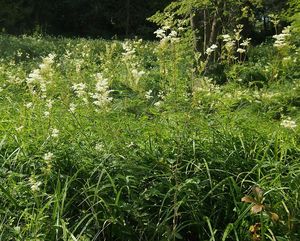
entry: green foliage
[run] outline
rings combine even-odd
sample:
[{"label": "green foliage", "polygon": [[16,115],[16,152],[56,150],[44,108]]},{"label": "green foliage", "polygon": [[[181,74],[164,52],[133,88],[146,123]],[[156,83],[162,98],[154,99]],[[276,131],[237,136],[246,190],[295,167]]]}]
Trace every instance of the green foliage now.
[{"label": "green foliage", "polygon": [[[283,43],[283,48],[274,47],[272,43],[250,48],[246,59],[230,61],[224,59],[215,67],[209,63],[205,77],[199,74],[203,68],[203,62],[198,61],[199,66],[195,66],[195,59],[199,58],[190,47],[183,32],[173,33],[172,28],[163,30],[160,43],[156,43],[139,40],[113,41],[40,37],[39,35],[18,37],[0,35],[0,117],[0,240],[80,240],[84,241],[99,240],[250,240],[275,240],[299,241],[300,183],[299,127],[300,115],[299,53],[296,48]],[[291,34],[289,41],[293,42],[295,35]]]}]

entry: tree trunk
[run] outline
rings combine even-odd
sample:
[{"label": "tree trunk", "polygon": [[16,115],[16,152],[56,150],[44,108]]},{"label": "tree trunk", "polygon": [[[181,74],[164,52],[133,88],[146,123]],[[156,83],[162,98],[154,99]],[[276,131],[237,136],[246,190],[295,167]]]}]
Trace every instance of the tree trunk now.
[{"label": "tree trunk", "polygon": [[197,52],[201,52],[201,41],[199,33],[199,22],[200,16],[199,11],[195,11],[197,12],[191,12],[190,15],[190,21],[191,27],[193,31],[194,37],[194,50]]},{"label": "tree trunk", "polygon": [[[208,47],[209,47],[214,43],[216,42],[217,24],[217,16],[216,11],[213,16],[211,27],[209,40],[208,43]],[[204,74],[207,70],[208,66],[208,64],[211,60],[215,53],[211,53],[213,54],[207,55],[205,63],[205,67]]]},{"label": "tree trunk", "polygon": [[130,17],[130,0],[126,0],[126,17],[125,30],[125,34],[127,38],[129,33]]},{"label": "tree trunk", "polygon": [[211,46],[216,40],[216,34],[217,20],[217,16],[215,12],[213,18],[213,19],[211,27],[209,42],[209,46]]},{"label": "tree trunk", "polygon": [[207,22],[206,9],[204,9],[203,12],[203,54],[205,53],[207,46]]}]

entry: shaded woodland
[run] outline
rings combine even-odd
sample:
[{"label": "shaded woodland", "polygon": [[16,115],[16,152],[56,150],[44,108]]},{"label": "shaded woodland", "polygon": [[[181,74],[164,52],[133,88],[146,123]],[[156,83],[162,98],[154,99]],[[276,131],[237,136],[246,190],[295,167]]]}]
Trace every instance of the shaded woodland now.
[{"label": "shaded woodland", "polygon": [[162,9],[172,1],[168,0],[161,1],[159,0],[69,0],[55,0],[51,1],[45,0],[2,0],[0,3],[0,26],[3,31],[13,34],[19,34],[37,32],[45,33],[53,35],[93,37],[114,37],[112,36],[129,37],[134,36],[153,37],[152,33],[155,29],[155,25],[146,20],[157,11]]}]

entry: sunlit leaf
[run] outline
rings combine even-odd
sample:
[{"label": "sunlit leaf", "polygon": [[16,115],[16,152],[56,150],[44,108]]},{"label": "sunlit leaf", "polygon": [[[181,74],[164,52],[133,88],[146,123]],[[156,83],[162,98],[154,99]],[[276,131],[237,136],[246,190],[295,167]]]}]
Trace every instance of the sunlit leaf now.
[{"label": "sunlit leaf", "polygon": [[264,209],[264,205],[260,204],[256,204],[251,208],[251,212],[254,214],[256,214],[260,212]]},{"label": "sunlit leaf", "polygon": [[263,190],[256,186],[254,187],[253,187],[252,191],[259,201],[260,200],[263,198]]},{"label": "sunlit leaf", "polygon": [[270,212],[270,214],[272,221],[276,222],[277,221],[279,220],[279,215],[273,212]]},{"label": "sunlit leaf", "polygon": [[251,225],[249,229],[250,232],[252,233],[256,233],[260,230],[261,224],[259,223],[254,224],[256,225]]},{"label": "sunlit leaf", "polygon": [[248,196],[244,196],[241,200],[242,202],[249,203],[254,203],[255,201],[252,197]]}]

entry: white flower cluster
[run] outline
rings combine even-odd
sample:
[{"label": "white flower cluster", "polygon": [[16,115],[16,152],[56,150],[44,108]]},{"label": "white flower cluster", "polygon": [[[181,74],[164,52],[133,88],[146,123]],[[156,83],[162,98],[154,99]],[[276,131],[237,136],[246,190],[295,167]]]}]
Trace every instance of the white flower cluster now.
[{"label": "white flower cluster", "polygon": [[291,34],[290,33],[290,26],[288,26],[284,28],[281,34],[275,35],[273,36],[274,40],[275,38],[274,47],[281,48],[282,48],[288,45],[288,41],[287,41]]},{"label": "white flower cluster", "polygon": [[162,45],[163,44],[168,43],[168,42],[173,43],[179,42],[180,38],[179,40],[178,34],[175,30],[171,30],[169,26],[163,26],[162,28],[158,29],[153,33],[157,35],[155,36],[160,39]]},{"label": "white flower cluster", "polygon": [[216,44],[211,45],[209,48],[206,49],[206,54],[209,55],[215,51],[218,47]]},{"label": "white flower cluster", "polygon": [[13,74],[8,72],[8,83],[16,84],[19,85],[17,84],[21,84],[23,83],[23,79],[22,79],[19,77]]},{"label": "white flower cluster", "polygon": [[289,129],[293,129],[297,127],[297,125],[295,121],[291,120],[291,119],[289,116],[287,119],[283,120],[282,121],[280,125],[284,127]]},{"label": "white flower cluster", "polygon": [[[162,105],[166,98],[165,93],[163,91],[159,91],[157,95],[157,99],[158,99],[154,104],[154,106],[158,107]],[[149,89],[151,90],[148,90],[145,94],[145,98],[148,100],[150,100],[154,98],[153,91],[154,90]]]},{"label": "white flower cluster", "polygon": [[40,87],[40,91],[42,92],[42,98],[46,98],[47,85],[51,82],[50,80],[52,76],[52,66],[54,62],[55,54],[49,54],[47,57],[43,58],[42,63],[40,64],[38,69],[34,69],[29,75],[29,76],[26,80],[27,85],[32,88],[31,89],[31,90],[34,94],[33,87],[36,86],[36,85]]},{"label": "white flower cluster", "polygon": [[77,105],[74,103],[70,103],[69,107],[69,111],[72,113],[75,113]]},{"label": "white flower cluster", "polygon": [[238,47],[237,52],[241,54],[246,52],[246,50],[242,48],[239,48]]},{"label": "white flower cluster", "polygon": [[152,99],[154,97],[151,95],[153,91],[151,89],[145,93],[145,98],[148,100]]},{"label": "white flower cluster", "polygon": [[108,81],[107,79],[103,77],[101,73],[97,73],[95,76],[96,80],[96,84],[95,88],[96,92],[90,94],[91,96],[94,100],[93,102],[96,106],[101,107],[105,106],[112,101],[112,97],[109,97],[109,93],[110,93]]},{"label": "white flower cluster", "polygon": [[44,154],[43,159],[45,161],[46,167],[43,168],[43,171],[46,173],[50,173],[52,168],[52,161],[55,156],[54,155],[52,152],[48,152]]},{"label": "white flower cluster", "polygon": [[244,47],[248,47],[250,43],[251,39],[252,38],[248,38],[244,40],[243,41],[240,45]]},{"label": "white flower cluster", "polygon": [[228,52],[232,52],[232,51],[235,46],[235,40],[233,39],[232,38],[229,34],[224,34],[226,35],[222,35],[223,39],[223,41],[225,44],[225,48],[227,51]]},{"label": "white flower cluster", "polygon": [[46,105],[47,109],[48,110],[44,111],[44,116],[47,117],[50,115],[50,112],[53,106],[54,101],[51,99],[47,99],[46,101]]},{"label": "white flower cluster", "polygon": [[159,91],[158,95],[156,96],[160,99],[158,101],[154,103],[154,106],[158,107],[162,105],[164,102],[166,98],[165,93],[163,91]]},{"label": "white flower cluster", "polygon": [[51,52],[47,57],[43,58],[43,61],[39,66],[41,73],[45,73],[49,72],[50,69],[51,71],[51,67],[54,62],[54,59],[56,55],[55,54],[51,54]]},{"label": "white flower cluster", "polygon": [[220,87],[214,83],[212,78],[204,77],[202,78],[201,78],[194,89],[193,94],[194,96],[197,93],[201,92],[202,94],[209,95],[212,93],[219,93],[220,91]]},{"label": "white flower cluster", "polygon": [[230,93],[230,92],[223,95],[225,98],[232,101],[241,100],[244,98],[247,98],[249,96],[249,92],[246,90],[237,90],[233,93]]},{"label": "white flower cluster", "polygon": [[77,97],[79,97],[79,98],[84,96],[86,93],[85,88],[86,90],[86,84],[84,83],[79,83],[77,84],[73,84],[71,88],[73,90]]},{"label": "white flower cluster", "polygon": [[241,33],[243,29],[243,25],[242,24],[238,24],[236,29],[234,29],[234,34],[235,40],[240,41],[242,37],[241,38]]},{"label": "white flower cluster", "polygon": [[127,41],[124,43],[122,45],[124,52],[122,53],[123,57],[123,61],[125,62],[127,69],[129,73],[130,78],[129,80],[131,87],[136,87],[139,83],[140,79],[145,75],[145,71],[141,70],[141,65],[136,55],[136,49],[134,45],[135,44],[140,44],[140,39],[139,41],[133,42],[132,43],[128,41]]},{"label": "white flower cluster", "polygon": [[75,57],[81,59],[85,59],[85,60],[89,58],[91,54],[91,48],[90,44],[86,41],[81,41],[81,42],[77,44],[74,46],[71,45],[71,43],[68,43],[67,46],[70,50],[71,49],[72,54],[76,54],[77,56]]},{"label": "white flower cluster", "polygon": [[84,62],[84,60],[82,59],[75,59],[74,61],[75,69],[76,73],[80,73],[82,66]]},{"label": "white flower cluster", "polygon": [[104,145],[101,143],[97,143],[95,146],[95,150],[99,152],[103,151],[104,149]]},{"label": "white flower cluster", "polygon": [[28,109],[31,109],[33,107],[33,103],[32,102],[28,102],[23,105]]},{"label": "white flower cluster", "polygon": [[124,51],[122,54],[123,56],[123,60],[129,60],[135,58],[135,53],[136,51],[134,47],[129,41],[124,41],[126,42],[122,43],[122,47]]},{"label": "white flower cluster", "polygon": [[140,71],[136,70],[138,69],[132,69],[131,71],[132,77],[134,81],[134,82],[136,86],[139,82],[141,78],[145,73],[146,72],[142,70]]},{"label": "white flower cluster", "polygon": [[35,192],[39,191],[40,189],[41,184],[42,186],[42,182],[40,181],[35,181],[37,180],[33,177],[30,177],[29,179],[29,183],[32,191]]},{"label": "white flower cluster", "polygon": [[225,48],[228,53],[233,53],[233,52],[236,48],[236,52],[240,54],[242,54],[246,52],[250,44],[251,38],[244,39],[241,43],[242,38],[241,33],[241,32],[243,28],[243,25],[240,24],[239,26],[238,24],[236,29],[234,29],[234,36],[232,36],[228,34],[221,35],[222,38],[224,43],[225,43]]},{"label": "white flower cluster", "polygon": [[52,152],[48,152],[44,154],[43,159],[46,161],[51,161],[53,159],[54,155]]},{"label": "white flower cluster", "polygon": [[51,137],[56,138],[58,138],[59,134],[59,130],[55,128],[51,128]]}]

